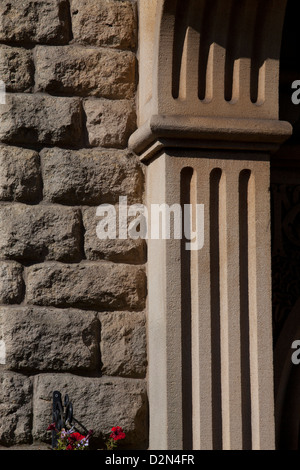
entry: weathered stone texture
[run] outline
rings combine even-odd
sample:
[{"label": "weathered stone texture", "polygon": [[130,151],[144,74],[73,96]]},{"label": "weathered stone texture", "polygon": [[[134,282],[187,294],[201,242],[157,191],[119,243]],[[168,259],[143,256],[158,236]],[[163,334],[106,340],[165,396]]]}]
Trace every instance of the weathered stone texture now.
[{"label": "weathered stone texture", "polygon": [[134,49],[136,46],[137,30],[136,21],[136,5],[129,1],[99,0],[71,0],[71,11],[72,25],[74,41],[81,44],[104,46],[123,49]]},{"label": "weathered stone texture", "polygon": [[0,317],[2,325],[2,338],[5,344],[6,352],[6,367],[13,370],[28,371],[46,370],[59,371],[99,370],[100,359],[99,350],[100,323],[95,313],[70,309],[61,310],[41,308],[17,307],[12,308],[0,307]]},{"label": "weathered stone texture", "polygon": [[41,176],[38,153],[34,151],[17,147],[5,146],[0,146],[0,200],[6,201],[35,202],[41,198]]},{"label": "weathered stone texture", "polygon": [[10,262],[0,261],[0,304],[6,304],[21,303],[23,296],[23,289],[24,289],[22,273],[23,269],[21,265],[15,262]]},{"label": "weathered stone texture", "polygon": [[27,300],[28,304],[62,307],[72,307],[102,310],[134,310],[143,309],[145,305],[145,273],[143,267],[127,265],[115,264],[108,262],[89,262],[78,265],[72,264],[45,263],[27,267]]},{"label": "weathered stone texture", "polygon": [[42,163],[44,187],[44,200],[62,204],[68,204],[97,205],[103,202],[110,203],[117,203],[120,196],[128,196],[128,202],[141,202],[144,178],[141,166],[135,157],[123,151],[96,149],[83,149],[78,151],[66,150],[57,148],[43,149],[40,154]]},{"label": "weathered stone texture", "polygon": [[129,377],[145,377],[147,364],[146,343],[146,319],[144,312],[108,312],[100,314],[101,324],[101,351],[102,373],[106,375]]},{"label": "weathered stone texture", "polygon": [[67,42],[70,38],[70,29],[68,9],[68,4],[67,0],[1,0],[0,7],[0,41],[9,41],[9,42],[63,44]]},{"label": "weathered stone texture", "polygon": [[[84,238],[84,249],[86,258],[90,260],[99,260],[103,259],[115,262],[135,264],[143,264],[146,260],[146,244],[144,239],[133,239],[130,237],[123,239],[119,238],[119,228],[117,222],[117,238],[100,239],[97,235],[96,229],[100,219],[97,215],[97,207],[86,207],[82,209],[83,219],[83,224],[85,229]],[[118,219],[118,206],[115,210],[117,221]]]},{"label": "weathered stone texture", "polygon": [[0,254],[1,258],[28,261],[56,260],[63,261],[78,261],[81,257],[81,218],[80,211],[72,208],[42,205],[32,206],[17,203],[15,204],[8,204],[0,206]]},{"label": "weathered stone texture", "polygon": [[29,443],[31,439],[32,409],[32,379],[17,373],[7,372],[2,372],[0,375],[0,444],[8,446],[8,445]]},{"label": "weathered stone texture", "polygon": [[103,436],[108,437],[112,426],[120,425],[126,433],[126,438],[123,443],[126,448],[141,449],[147,449],[147,412],[146,385],[144,381],[140,379],[109,378],[105,377],[99,378],[95,377],[91,378],[83,377],[67,374],[41,374],[34,377],[33,432],[33,436],[35,440],[49,441],[51,433],[45,431],[51,421],[52,394],[53,390],[59,390],[63,397],[67,392],[74,407],[74,417],[88,429],[94,429],[94,434],[91,443],[97,447],[101,442]]},{"label": "weathered stone texture", "polygon": [[146,387],[147,359],[146,336],[146,242],[142,239],[99,239],[96,229],[100,219],[96,212],[99,204],[113,204],[117,212],[121,197],[127,197],[128,205],[144,202],[144,169],[138,158],[127,149],[129,136],[136,130],[135,93],[136,89],[137,5],[134,0],[0,0],[0,78],[6,85],[6,103],[0,105],[0,398],[0,450],[28,450],[49,449],[52,434],[45,430],[52,421],[52,393],[59,389],[63,397],[67,393],[74,404],[75,418],[94,431],[92,444],[97,450],[110,433],[112,426],[123,426],[127,439],[120,446],[128,449],[147,449],[148,416]]},{"label": "weathered stone texture", "polygon": [[125,100],[114,101],[112,100],[93,100],[89,99],[84,102],[84,108],[86,115],[86,123],[88,139],[88,144],[93,147],[99,146],[104,147],[119,148],[123,148],[127,147],[129,137],[133,133],[136,128],[136,117],[134,105],[131,101]]},{"label": "weathered stone texture", "polygon": [[80,100],[77,98],[54,97],[45,95],[33,94],[7,94],[6,100],[6,104],[0,106],[0,140],[7,143],[18,144],[33,144],[68,145],[72,147],[79,145],[82,141],[82,113]]},{"label": "weathered stone texture", "polygon": [[32,52],[25,49],[7,46],[2,44],[0,47],[0,78],[5,84],[7,92],[27,92],[31,91],[34,84],[34,68]]},{"label": "weathered stone texture", "polygon": [[116,99],[129,99],[134,96],[135,88],[135,54],[125,51],[117,51],[103,48],[99,49],[73,46],[60,46],[54,47],[38,46],[35,53],[36,67],[36,87],[38,91],[49,92],[49,93],[85,96],[92,96]]}]

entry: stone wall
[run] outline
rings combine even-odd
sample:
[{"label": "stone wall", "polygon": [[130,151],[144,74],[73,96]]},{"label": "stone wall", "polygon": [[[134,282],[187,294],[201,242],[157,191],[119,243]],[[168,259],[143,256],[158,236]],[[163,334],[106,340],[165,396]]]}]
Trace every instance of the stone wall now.
[{"label": "stone wall", "polygon": [[147,368],[145,301],[146,297],[145,244],[140,240],[100,240],[96,233],[96,207],[104,202],[118,206],[119,196],[127,196],[129,203],[142,203],[143,197],[144,171],[136,158],[127,148],[128,137],[136,128],[135,100],[136,86],[137,10],[135,0],[2,0],[0,6],[0,79],[6,83],[6,104],[0,105],[0,327],[0,445],[9,447],[50,442],[50,433],[45,431],[51,420],[52,394],[55,389],[69,394],[74,406],[74,416],[87,427],[94,429],[94,445],[98,447],[112,426],[121,425],[127,434],[126,448],[147,448],[147,414],[146,372]]}]

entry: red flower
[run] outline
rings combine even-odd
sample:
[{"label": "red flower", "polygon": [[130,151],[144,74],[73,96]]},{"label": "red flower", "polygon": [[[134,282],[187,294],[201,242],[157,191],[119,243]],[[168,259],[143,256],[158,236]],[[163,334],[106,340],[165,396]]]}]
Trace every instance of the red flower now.
[{"label": "red flower", "polygon": [[73,447],[70,443],[66,448],[66,450],[73,450]]},{"label": "red flower", "polygon": [[123,430],[120,426],[116,426],[111,429],[112,432],[110,436],[113,440],[120,440],[125,438],[126,436]]},{"label": "red flower", "polygon": [[76,442],[74,441],[80,441],[86,437],[77,432],[75,432],[71,434],[70,435],[68,438],[69,442],[70,441]]},{"label": "red flower", "polygon": [[51,430],[56,431],[56,427],[55,423],[53,423],[49,425],[47,429],[47,431],[53,431]]}]

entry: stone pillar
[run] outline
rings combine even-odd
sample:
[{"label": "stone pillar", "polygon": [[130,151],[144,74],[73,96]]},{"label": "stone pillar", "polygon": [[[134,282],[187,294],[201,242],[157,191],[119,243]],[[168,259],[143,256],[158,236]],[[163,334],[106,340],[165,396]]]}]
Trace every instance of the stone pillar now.
[{"label": "stone pillar", "polygon": [[150,216],[148,248],[148,329],[149,361],[150,449],[274,449],[273,366],[272,351],[269,169],[270,154],[291,134],[291,125],[278,120],[278,89],[280,37],[286,1],[267,2],[243,0],[238,2],[227,0],[204,1],[139,0],[140,42],[139,127],[130,140],[131,147],[147,166],[147,197],[149,213],[154,204],[180,205],[183,214],[188,207],[191,212],[187,218],[195,230],[196,204],[204,206],[204,217],[198,220],[204,226],[204,238],[195,250],[187,250],[188,239],[172,236],[168,239],[152,237]]}]

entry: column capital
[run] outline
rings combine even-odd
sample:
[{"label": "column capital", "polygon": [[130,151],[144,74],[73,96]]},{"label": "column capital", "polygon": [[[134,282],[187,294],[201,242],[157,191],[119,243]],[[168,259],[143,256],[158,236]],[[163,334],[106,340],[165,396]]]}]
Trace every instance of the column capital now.
[{"label": "column capital", "polygon": [[288,122],[276,120],[258,119],[244,119],[216,117],[172,116],[153,115],[147,122],[140,127],[130,138],[130,147],[144,162],[148,161],[152,158],[162,149],[175,147],[189,149],[214,149],[247,151],[264,152],[270,153],[275,152],[278,148],[291,134],[291,126]]}]

